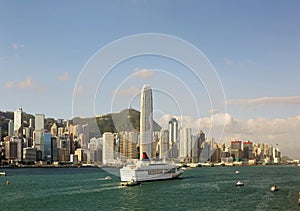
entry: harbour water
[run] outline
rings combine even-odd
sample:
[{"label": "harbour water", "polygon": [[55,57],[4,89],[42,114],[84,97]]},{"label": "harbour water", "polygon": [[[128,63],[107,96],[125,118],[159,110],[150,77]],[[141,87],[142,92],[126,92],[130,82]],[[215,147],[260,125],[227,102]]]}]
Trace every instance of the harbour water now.
[{"label": "harbour water", "polygon": [[[180,179],[174,180],[147,182],[138,186],[130,187],[120,186],[120,178],[110,174],[99,168],[31,168],[5,169],[7,177],[0,177],[0,210],[300,210],[297,200],[300,189],[300,168],[292,166],[248,166],[246,167],[207,167],[187,169]],[[270,188],[274,183],[279,187],[279,191],[270,193]],[[243,181],[245,185],[241,187],[234,186],[238,180]],[[105,176],[110,176],[113,180],[104,180]],[[10,181],[9,185],[4,184],[6,180]],[[241,174],[236,174],[237,169]]]}]

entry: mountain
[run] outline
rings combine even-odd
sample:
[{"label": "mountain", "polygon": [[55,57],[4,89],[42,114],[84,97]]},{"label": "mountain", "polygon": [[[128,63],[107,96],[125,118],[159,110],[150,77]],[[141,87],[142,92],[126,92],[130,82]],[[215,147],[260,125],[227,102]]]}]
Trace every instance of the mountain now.
[{"label": "mountain", "polygon": [[[70,120],[70,124],[82,124],[80,125],[89,124],[89,131],[90,137],[98,137],[105,132],[112,132],[112,133],[124,131],[139,131],[140,117],[140,112],[134,109],[125,109],[118,113],[112,113],[99,116],[91,118],[81,118],[77,117]],[[7,136],[8,132],[8,124],[9,120],[14,118],[14,112],[0,112],[0,126],[2,129],[2,137]],[[59,128],[66,125],[57,121],[53,118],[45,118],[45,129],[50,130],[51,127],[55,122]],[[23,112],[24,123],[24,127],[28,127],[30,118],[34,119],[34,115]],[[161,127],[154,121],[153,127],[154,131],[160,131]]]}]

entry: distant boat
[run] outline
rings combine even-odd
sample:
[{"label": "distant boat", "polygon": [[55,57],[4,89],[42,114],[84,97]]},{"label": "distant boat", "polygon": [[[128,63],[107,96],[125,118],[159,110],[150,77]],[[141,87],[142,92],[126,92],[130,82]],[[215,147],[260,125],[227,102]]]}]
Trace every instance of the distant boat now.
[{"label": "distant boat", "polygon": [[234,173],[239,174],[240,172],[238,170]]},{"label": "distant boat", "polygon": [[300,191],[299,194],[298,199],[298,203],[300,206]]},{"label": "distant boat", "polygon": [[273,191],[278,191],[279,190],[277,186],[276,185],[272,185],[270,189],[270,191],[275,192]]},{"label": "distant boat", "polygon": [[109,176],[107,176],[103,179],[107,180],[111,180],[112,178]]},{"label": "distant boat", "polygon": [[236,186],[244,186],[244,183],[240,181],[239,180],[236,184]]},{"label": "distant boat", "polygon": [[0,176],[6,176],[6,172],[2,171],[0,172]]}]

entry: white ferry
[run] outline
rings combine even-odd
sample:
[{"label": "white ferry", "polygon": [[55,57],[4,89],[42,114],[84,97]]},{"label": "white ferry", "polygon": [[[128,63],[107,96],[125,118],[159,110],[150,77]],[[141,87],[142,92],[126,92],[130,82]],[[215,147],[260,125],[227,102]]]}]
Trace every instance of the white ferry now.
[{"label": "white ferry", "polygon": [[125,182],[133,180],[137,182],[148,181],[161,180],[178,178],[183,172],[180,167],[173,163],[163,162],[154,161],[150,161],[146,154],[147,153],[143,153],[143,159],[140,161],[138,161],[134,164],[129,164],[120,169],[120,174],[122,183],[123,182]]}]

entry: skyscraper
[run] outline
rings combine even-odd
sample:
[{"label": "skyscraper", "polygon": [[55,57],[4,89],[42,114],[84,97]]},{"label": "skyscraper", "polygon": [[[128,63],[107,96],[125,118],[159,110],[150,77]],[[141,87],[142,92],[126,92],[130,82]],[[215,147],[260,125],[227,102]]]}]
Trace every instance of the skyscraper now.
[{"label": "skyscraper", "polygon": [[160,151],[159,155],[160,159],[167,158],[169,158],[169,131],[167,130],[162,129],[160,133]]},{"label": "skyscraper", "polygon": [[14,121],[13,120],[9,120],[8,127],[8,136],[13,136],[14,134]]},{"label": "skyscraper", "polygon": [[152,158],[152,149],[153,121],[153,113],[152,94],[152,90],[150,86],[151,85],[144,85],[141,92],[140,109],[140,160],[142,157],[143,152],[147,153],[148,157]]},{"label": "skyscraper", "polygon": [[174,118],[172,118],[169,122],[169,140],[172,144],[172,142],[177,142],[178,140],[178,121]]},{"label": "skyscraper", "polygon": [[21,107],[19,107],[14,113],[14,135],[21,138],[23,133],[23,112]]},{"label": "skyscraper", "polygon": [[110,164],[114,163],[114,138],[113,134],[109,132],[105,132],[103,135],[103,164]]},{"label": "skyscraper", "polygon": [[44,128],[44,121],[45,117],[44,114],[36,114],[35,117],[35,130],[43,130]]}]

